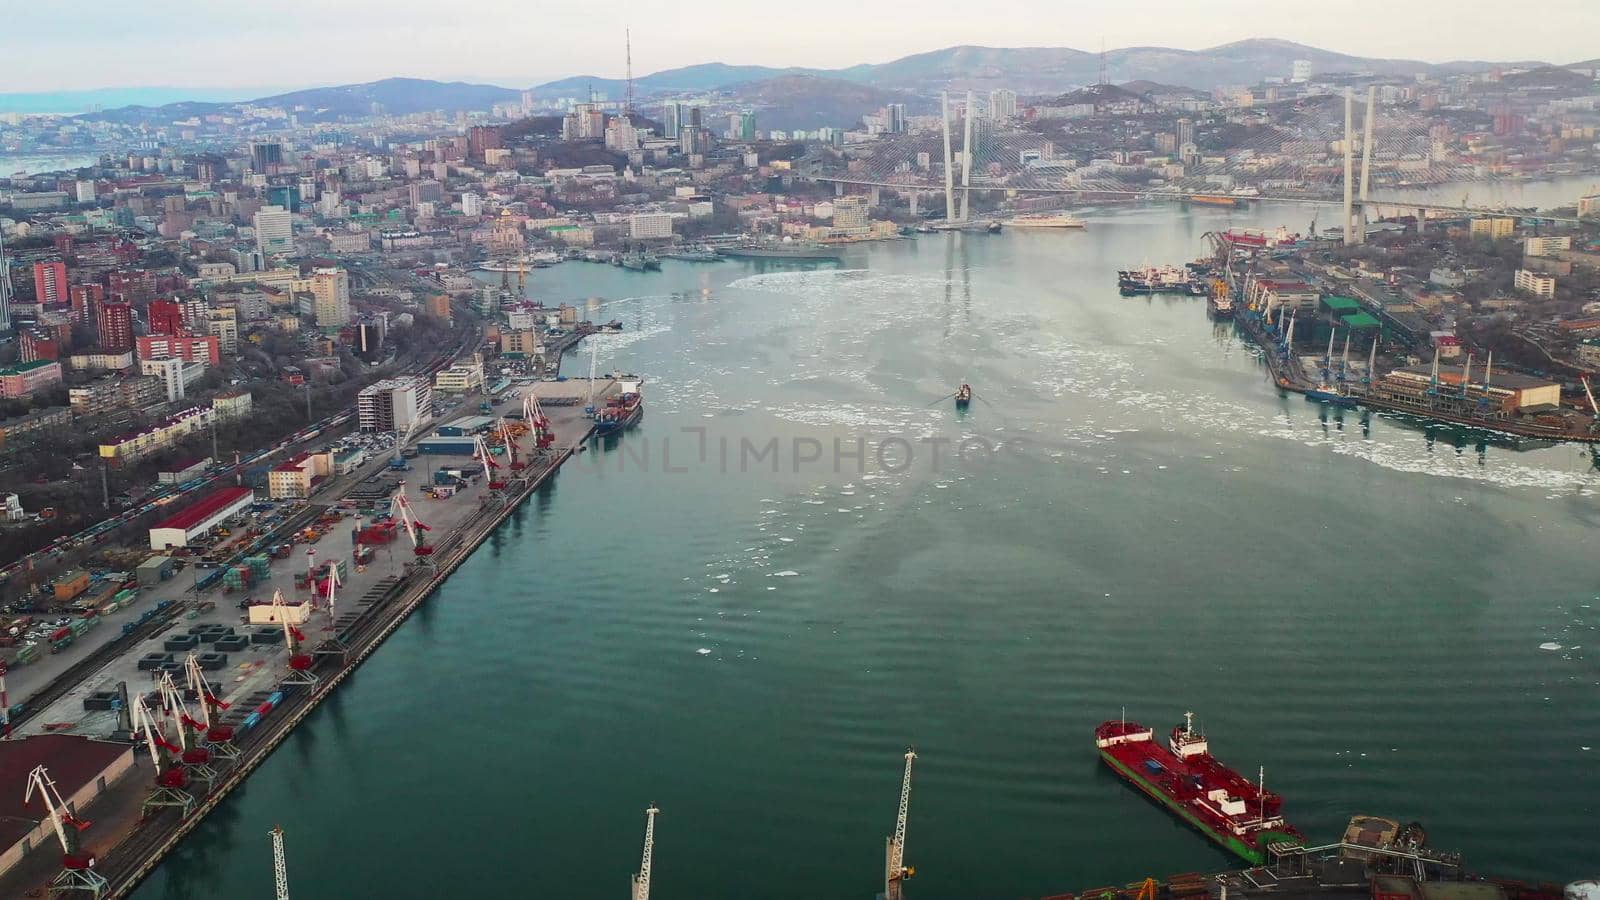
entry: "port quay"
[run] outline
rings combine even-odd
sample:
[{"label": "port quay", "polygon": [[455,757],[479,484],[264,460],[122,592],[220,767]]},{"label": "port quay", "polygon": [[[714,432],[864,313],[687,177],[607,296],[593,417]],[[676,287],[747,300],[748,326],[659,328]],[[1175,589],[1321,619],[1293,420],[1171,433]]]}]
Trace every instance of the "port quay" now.
[{"label": "port quay", "polygon": [[[37,736],[53,767],[63,773],[98,764],[127,775],[114,781],[81,813],[95,817],[77,852],[95,862],[74,875],[69,854],[65,870],[55,836],[49,835],[0,879],[0,896],[35,896],[46,883],[70,896],[125,897],[389,637],[528,497],[547,483],[590,437],[595,423],[585,406],[602,403],[617,388],[614,379],[528,381],[507,392],[493,413],[516,415],[527,393],[539,394],[545,425],[504,436],[516,449],[490,461],[495,468],[468,477],[448,496],[415,500],[415,542],[392,523],[360,564],[345,567],[361,518],[340,514],[362,487],[391,475],[388,455],[327,491],[279,527],[284,536],[317,533],[250,588],[253,598],[281,593],[314,608],[295,628],[271,622],[234,632],[241,619],[230,594],[216,600],[147,599],[106,616],[99,629],[126,631],[56,679],[70,684],[42,684],[12,724],[19,735]],[[96,703],[120,693],[136,706],[143,698],[133,686],[149,683],[149,662],[185,657],[171,648],[220,649],[232,640],[236,658],[247,650],[249,662],[226,684],[204,674],[211,724],[204,759],[191,748],[170,747],[158,729],[150,737],[151,756],[134,756],[131,746],[146,749],[146,735],[124,717],[124,702]],[[164,784],[152,762],[182,757],[187,777]],[[92,723],[135,745],[78,737]],[[475,457],[418,456],[417,460],[471,468]],[[337,559],[345,573],[332,587],[315,576]],[[107,711],[69,736],[61,724],[94,717],[93,708]],[[183,577],[160,585],[183,591]]]}]

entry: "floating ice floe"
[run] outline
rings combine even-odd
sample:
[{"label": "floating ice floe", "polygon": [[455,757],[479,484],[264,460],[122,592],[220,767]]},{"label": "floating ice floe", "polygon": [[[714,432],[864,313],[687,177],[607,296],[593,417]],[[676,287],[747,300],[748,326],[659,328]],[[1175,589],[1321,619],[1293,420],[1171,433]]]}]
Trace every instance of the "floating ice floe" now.
[{"label": "floating ice floe", "polygon": [[1539,649],[1547,651],[1558,651],[1563,649],[1562,645],[1556,642],[1545,642],[1539,645]]},{"label": "floating ice floe", "polygon": [[712,651],[708,648],[701,647],[697,649],[696,653],[703,656],[711,654]]}]

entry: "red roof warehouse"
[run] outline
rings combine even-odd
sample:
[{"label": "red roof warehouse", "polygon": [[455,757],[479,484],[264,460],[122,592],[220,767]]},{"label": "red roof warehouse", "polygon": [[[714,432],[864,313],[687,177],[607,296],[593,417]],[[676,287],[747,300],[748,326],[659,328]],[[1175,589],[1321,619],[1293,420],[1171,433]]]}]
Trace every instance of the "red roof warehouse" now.
[{"label": "red roof warehouse", "polygon": [[217,524],[242,510],[254,501],[254,490],[244,487],[229,487],[218,491],[160,522],[150,529],[151,548],[156,550],[187,546],[192,539],[204,533]]}]

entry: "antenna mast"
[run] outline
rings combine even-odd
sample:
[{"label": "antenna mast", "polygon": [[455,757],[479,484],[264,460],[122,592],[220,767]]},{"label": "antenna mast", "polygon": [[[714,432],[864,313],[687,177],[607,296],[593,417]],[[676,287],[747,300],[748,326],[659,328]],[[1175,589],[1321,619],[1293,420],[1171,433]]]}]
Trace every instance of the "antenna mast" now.
[{"label": "antenna mast", "polygon": [[631,64],[631,29],[625,28],[626,81],[625,104],[624,111],[630,118],[634,110],[634,87]]}]

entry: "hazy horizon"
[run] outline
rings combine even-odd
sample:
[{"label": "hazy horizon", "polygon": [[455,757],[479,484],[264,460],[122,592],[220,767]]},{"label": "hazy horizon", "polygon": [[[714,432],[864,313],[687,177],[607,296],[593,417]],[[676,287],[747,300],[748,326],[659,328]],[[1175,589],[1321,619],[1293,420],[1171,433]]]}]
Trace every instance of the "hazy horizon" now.
[{"label": "hazy horizon", "polygon": [[[1281,39],[1353,56],[1415,59],[1427,62],[1536,60],[1564,65],[1600,56],[1591,36],[1600,31],[1600,1],[1550,0],[1534,14],[1506,21],[1504,5],[1483,0],[1423,0],[1409,4],[1356,0],[1323,8],[1222,1],[1198,7],[1188,0],[1144,0],[1110,9],[1072,10],[1034,0],[998,0],[975,11],[944,0],[859,14],[860,6],[840,0],[811,0],[804,16],[754,18],[725,0],[710,0],[685,17],[681,5],[649,0],[623,4],[597,29],[593,10],[577,7],[532,11],[513,0],[478,0],[470,20],[439,21],[437,4],[421,0],[283,0],[269,7],[196,6],[187,0],[147,0],[137,16],[105,24],[68,5],[41,4],[0,43],[0,93],[60,93],[115,89],[175,89],[233,95],[259,84],[286,85],[266,92],[403,77],[484,83],[519,89],[570,76],[624,77],[624,25],[631,26],[635,75],[704,63],[832,68],[879,62],[962,44],[1002,47],[1068,47],[1088,51],[1151,46],[1198,50],[1252,38]],[[178,50],[151,66],[151,45]],[[184,24],[174,43],[173,20]]]}]

